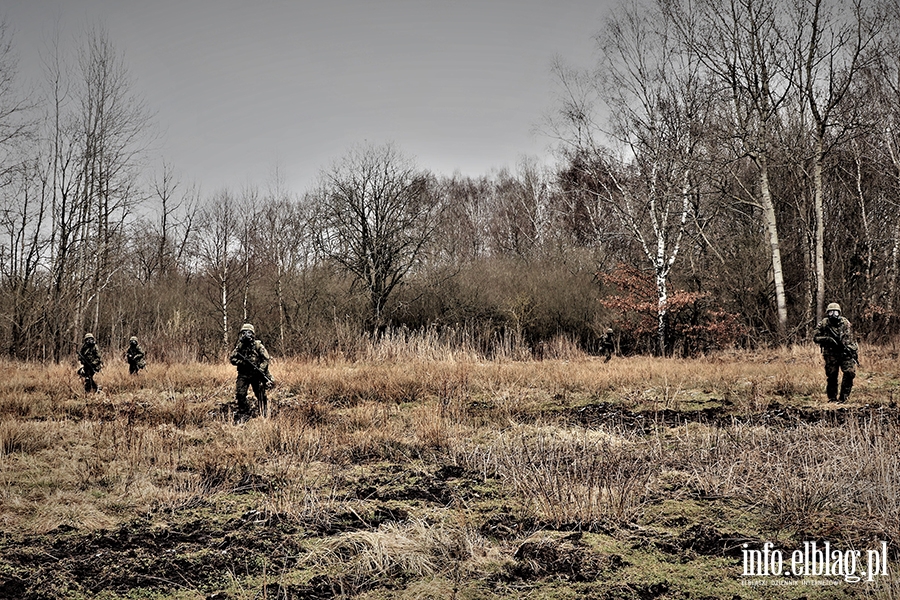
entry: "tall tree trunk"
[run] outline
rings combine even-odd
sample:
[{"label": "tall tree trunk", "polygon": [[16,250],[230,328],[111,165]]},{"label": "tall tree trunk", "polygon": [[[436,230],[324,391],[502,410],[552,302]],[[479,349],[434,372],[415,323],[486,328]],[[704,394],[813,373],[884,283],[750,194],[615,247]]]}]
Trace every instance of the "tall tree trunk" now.
[{"label": "tall tree trunk", "polygon": [[822,135],[818,135],[814,155],[813,175],[814,191],[815,237],[814,249],[816,290],[815,297],[815,306],[816,322],[824,318],[825,294],[824,240],[824,188],[822,172],[824,152]]},{"label": "tall tree trunk", "polygon": [[281,345],[281,352],[284,353],[285,343],[285,303],[283,291],[283,272],[280,263],[277,267],[277,273],[275,289],[278,306],[279,322],[279,338]]},{"label": "tall tree trunk", "polygon": [[[894,228],[891,252],[891,263],[888,294],[885,307],[888,314],[892,313],[898,286],[898,279],[900,279],[900,217],[897,217]],[[885,131],[887,146],[889,151],[892,164],[894,168],[893,175],[897,191],[900,191],[900,157],[896,152],[890,128]]]},{"label": "tall tree trunk", "polygon": [[865,197],[862,179],[862,157],[858,149],[857,144],[854,140],[853,145],[855,157],[856,174],[856,180],[855,178],[857,197],[859,201],[866,253],[865,288],[865,300],[864,304],[870,306],[876,303],[872,293],[872,268],[874,257],[872,238],[869,223],[869,217]]},{"label": "tall tree trunk", "polygon": [[228,331],[228,300],[227,281],[227,277],[223,275],[220,280],[221,303],[223,320],[222,321],[223,345],[227,348],[229,340]]},{"label": "tall tree trunk", "polygon": [[782,339],[786,333],[787,325],[787,309],[779,236],[777,228],[777,218],[769,184],[769,177],[766,157],[763,155],[756,160],[760,170],[760,187],[764,222],[767,231],[772,263],[772,272],[775,294],[778,334]]},{"label": "tall tree trunk", "polygon": [[892,244],[890,255],[890,270],[888,290],[885,302],[885,309],[888,316],[892,313],[898,285],[898,271],[900,271],[900,218],[897,218],[893,229]]},{"label": "tall tree trunk", "polygon": [[667,273],[657,268],[656,273],[656,284],[658,297],[657,334],[658,349],[660,356],[666,356],[666,325],[667,303],[668,299],[667,292]]}]

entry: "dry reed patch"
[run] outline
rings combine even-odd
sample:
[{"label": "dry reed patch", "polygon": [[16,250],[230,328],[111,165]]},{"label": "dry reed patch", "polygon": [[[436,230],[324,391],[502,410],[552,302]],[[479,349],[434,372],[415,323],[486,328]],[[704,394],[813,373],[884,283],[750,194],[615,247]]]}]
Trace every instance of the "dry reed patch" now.
[{"label": "dry reed patch", "polygon": [[461,432],[459,427],[455,426],[445,417],[441,415],[436,405],[432,403],[424,403],[412,409],[410,416],[413,438],[422,451],[439,451],[447,448]]},{"label": "dry reed patch", "polygon": [[421,449],[416,440],[409,410],[402,410],[396,405],[370,402],[365,404],[357,405],[343,411],[336,426],[330,431],[326,430],[328,436],[328,459],[340,463],[357,463],[384,460],[403,461],[418,457],[421,453]]},{"label": "dry reed patch", "polygon": [[420,398],[428,387],[423,377],[408,365],[357,365],[346,364],[337,366],[308,365],[300,371],[289,371],[284,380],[289,394],[317,402],[329,403],[338,406],[348,406],[367,401],[402,403],[415,401]]},{"label": "dry reed patch", "polygon": [[466,338],[466,333],[448,331],[442,332],[432,327],[420,332],[413,332],[403,328],[389,330],[379,337],[377,341],[370,338],[363,339],[363,346],[358,353],[358,359],[365,362],[421,362],[474,361],[479,360],[480,354]]},{"label": "dry reed patch", "polygon": [[362,515],[367,515],[367,508],[364,502],[354,497],[344,489],[345,477],[343,471],[334,465],[319,463],[301,463],[288,459],[278,459],[268,464],[265,475],[267,482],[263,491],[264,497],[259,513],[262,518],[300,524],[322,532],[333,531],[338,525],[338,520],[350,515],[356,518],[358,527],[366,527],[367,521]]},{"label": "dry reed patch", "polygon": [[488,477],[496,477],[541,520],[556,528],[572,526],[587,529],[616,528],[636,520],[648,495],[658,460],[657,451],[652,444],[639,440],[630,440],[608,431],[567,430],[550,427],[520,426],[501,432],[490,442],[457,452],[455,457],[467,467]]},{"label": "dry reed patch", "polygon": [[60,497],[73,506],[72,498],[80,498],[80,503],[93,506],[94,512],[105,516],[84,519],[80,527],[102,526],[128,515],[147,511],[155,507],[174,507],[194,503],[200,498],[236,485],[255,470],[261,462],[261,453],[246,439],[235,434],[235,427],[211,424],[203,428],[181,429],[170,424],[152,425],[115,420],[111,421],[68,421],[18,424],[43,427],[55,443],[31,454],[18,453],[6,457],[0,464],[0,473],[6,485],[5,500],[0,508],[4,521],[23,531],[43,530],[56,514],[65,513],[64,507],[53,507]]},{"label": "dry reed patch", "polygon": [[77,396],[80,385],[77,377],[73,377],[74,371],[63,365],[49,365],[45,367],[37,364],[12,362],[3,359],[0,363],[0,417],[18,419],[53,418],[61,413],[60,408],[67,400]]},{"label": "dry reed patch", "polygon": [[[463,421],[462,406],[474,406],[495,414],[468,414],[483,423],[486,418],[506,419],[512,414],[526,414],[542,410],[551,405],[568,406],[598,399],[616,403],[631,409],[678,409],[695,404],[698,395],[734,404],[738,412],[764,412],[772,402],[805,402],[823,395],[824,375],[821,359],[812,345],[800,345],[771,352],[763,357],[753,353],[736,353],[691,359],[662,359],[651,357],[618,357],[607,363],[587,356],[579,359],[509,362],[462,361],[434,362],[426,360],[374,363],[318,363],[288,360],[281,363],[282,399],[338,406],[370,401],[402,403],[417,402],[433,397],[442,401],[442,411],[456,411],[455,420]],[[866,390],[868,378],[863,375],[855,393],[856,402],[872,401]],[[889,376],[878,361],[874,373],[880,378]]]},{"label": "dry reed patch", "polygon": [[95,500],[77,493],[58,491],[33,508],[33,512],[29,514],[26,524],[26,530],[38,534],[50,532],[62,526],[88,530],[102,529],[112,527],[118,522],[119,518],[102,511]]},{"label": "dry reed patch", "polygon": [[900,476],[896,467],[900,462],[900,450],[886,440],[897,439],[900,430],[899,424],[868,419],[862,422],[852,419],[842,426],[799,424],[788,429],[738,425],[720,429],[697,424],[673,430],[674,444],[663,452],[663,461],[669,468],[692,474],[694,488],[703,495],[734,498],[760,510],[766,527],[775,532],[785,531],[828,538],[875,539],[884,535],[894,544],[900,542]]},{"label": "dry reed patch", "polygon": [[277,459],[283,457],[289,457],[293,460],[306,463],[322,459],[329,438],[325,432],[326,424],[317,417],[311,420],[306,411],[286,411],[282,410],[277,416],[263,423],[257,428],[258,440],[263,455]]},{"label": "dry reed patch", "polygon": [[330,570],[332,582],[345,593],[355,594],[365,590],[384,586],[393,589],[401,586],[410,580],[445,575],[458,581],[462,576],[462,571],[476,571],[481,558],[493,553],[487,541],[474,530],[456,524],[412,519],[401,523],[393,522],[384,523],[375,530],[351,532],[326,540],[306,557],[303,563]]},{"label": "dry reed patch", "polygon": [[53,423],[9,420],[0,421],[0,457],[14,453],[30,454],[53,447],[57,442],[55,431],[56,427]]}]

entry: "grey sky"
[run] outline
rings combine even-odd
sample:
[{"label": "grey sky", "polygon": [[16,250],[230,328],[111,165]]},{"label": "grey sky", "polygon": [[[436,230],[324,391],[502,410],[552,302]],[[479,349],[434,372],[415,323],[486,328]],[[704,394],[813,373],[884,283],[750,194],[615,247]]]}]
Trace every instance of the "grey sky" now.
[{"label": "grey sky", "polygon": [[593,51],[593,39],[612,0],[355,0],[305,1],[263,0],[0,0],[0,13],[12,27],[23,79],[39,78],[39,53],[60,24],[64,42],[72,44],[91,25],[101,23],[124,57],[138,93],[144,97],[163,133],[156,165],[167,159],[186,182],[197,181],[207,193],[226,186],[263,185],[278,163],[293,191],[302,192],[311,186],[319,172],[355,144],[366,141],[378,144],[391,141],[420,165],[438,173],[487,174],[492,168],[513,167],[522,154],[544,157],[551,140],[533,131],[553,103],[552,61],[556,55],[572,65],[589,66]]}]

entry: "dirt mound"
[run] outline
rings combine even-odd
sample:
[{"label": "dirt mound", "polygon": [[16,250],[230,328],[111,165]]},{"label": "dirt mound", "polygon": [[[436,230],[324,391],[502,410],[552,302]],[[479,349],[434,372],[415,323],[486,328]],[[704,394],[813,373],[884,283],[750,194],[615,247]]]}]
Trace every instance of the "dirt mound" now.
[{"label": "dirt mound", "polygon": [[745,537],[735,533],[725,533],[712,526],[700,523],[687,528],[678,538],[678,544],[681,549],[689,550],[706,555],[720,555],[734,557],[742,556],[741,545],[749,540]]},{"label": "dirt mound", "polygon": [[63,528],[42,536],[28,536],[15,545],[15,549],[4,552],[8,570],[0,579],[0,597],[40,600],[70,596],[74,594],[92,595],[104,590],[123,594],[136,588],[165,591],[183,586],[188,581],[199,587],[224,584],[228,573],[237,568],[240,574],[256,575],[264,568],[259,556],[267,556],[268,568],[281,568],[289,566],[285,557],[300,554],[300,547],[292,541],[291,535],[273,523],[260,528],[238,518],[222,526],[198,520],[173,529],[153,529],[144,520],[137,520],[110,531],[100,531],[82,534]]},{"label": "dirt mound", "polygon": [[644,434],[652,433],[664,428],[676,427],[690,423],[702,423],[724,428],[738,424],[787,428],[805,424],[823,423],[832,426],[842,425],[852,420],[863,421],[873,420],[894,423],[900,422],[900,408],[893,406],[851,406],[815,408],[783,406],[777,403],[770,404],[764,412],[740,414],[729,411],[727,406],[714,406],[696,410],[680,411],[669,409],[653,411],[631,411],[611,403],[598,403],[569,408],[559,413],[560,418],[567,424],[590,428],[609,427]]},{"label": "dirt mound", "polygon": [[520,545],[514,555],[515,563],[509,569],[509,576],[516,578],[526,580],[555,576],[572,581],[595,581],[602,573],[621,569],[626,564],[620,555],[612,554],[606,555],[595,552],[582,543],[580,532],[558,539],[543,538],[527,540]]}]

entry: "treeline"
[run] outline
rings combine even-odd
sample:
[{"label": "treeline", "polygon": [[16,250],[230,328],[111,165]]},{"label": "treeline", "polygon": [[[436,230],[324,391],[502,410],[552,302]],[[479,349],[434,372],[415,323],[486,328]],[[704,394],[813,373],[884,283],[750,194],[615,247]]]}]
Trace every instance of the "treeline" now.
[{"label": "treeline", "polygon": [[366,339],[414,336],[492,356],[549,356],[575,346],[591,352],[599,334],[612,326],[621,351],[689,355],[732,345],[750,346],[804,339],[827,302],[839,301],[859,333],[875,341],[897,334],[900,233],[900,3],[820,1],[774,3],[755,0],[685,2],[662,0],[617,8],[597,35],[598,63],[585,72],[557,64],[558,103],[544,130],[559,142],[555,165],[523,158],[518,166],[474,177],[437,175],[419,166],[392,144],[358,146],[325,169],[313,190],[289,191],[277,175],[258,186],[203,195],[181,182],[172,165],[151,169],[150,111],[136,95],[124,62],[102,30],[88,33],[80,51],[48,59],[42,91],[25,94],[15,79],[14,47],[4,27],[0,51],[0,343],[10,357],[38,360],[67,359],[85,331],[93,331],[102,347],[123,348],[135,334],[157,359],[220,359],[242,322],[250,320],[275,355],[354,355]]}]

